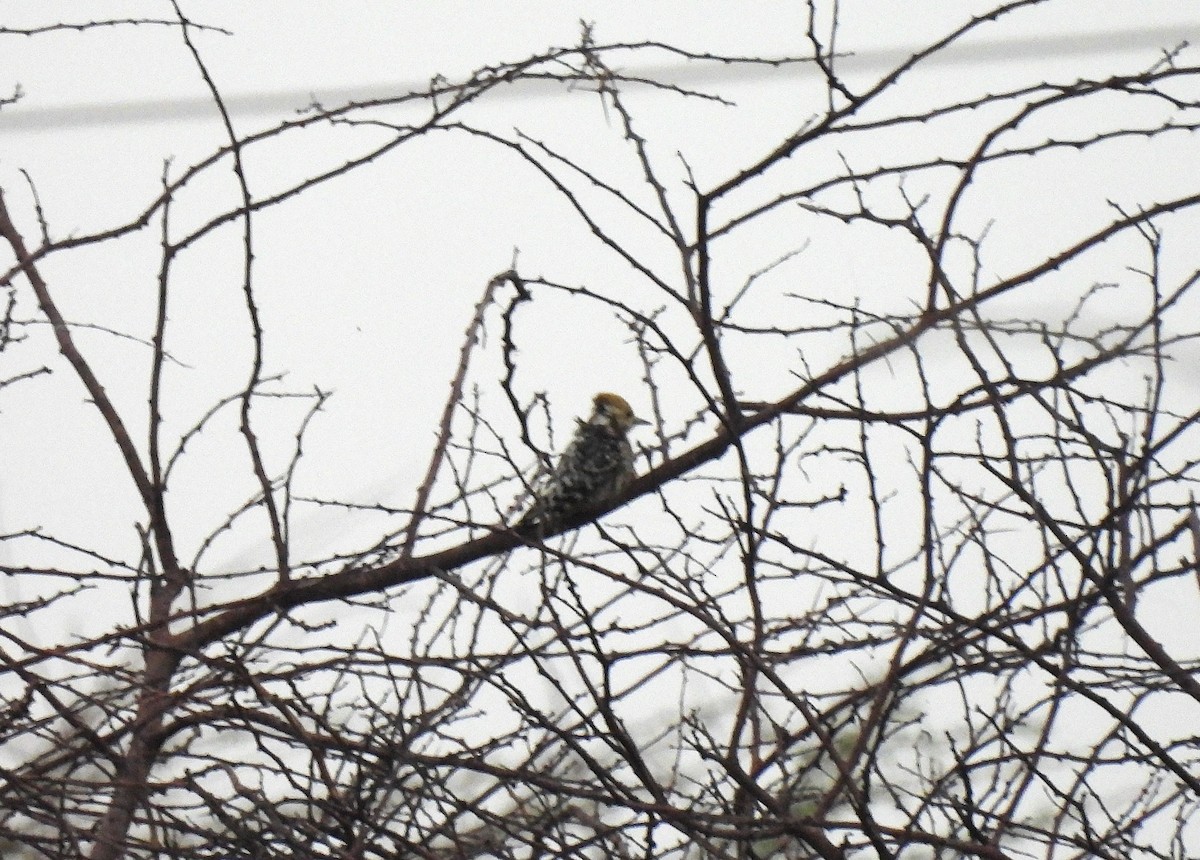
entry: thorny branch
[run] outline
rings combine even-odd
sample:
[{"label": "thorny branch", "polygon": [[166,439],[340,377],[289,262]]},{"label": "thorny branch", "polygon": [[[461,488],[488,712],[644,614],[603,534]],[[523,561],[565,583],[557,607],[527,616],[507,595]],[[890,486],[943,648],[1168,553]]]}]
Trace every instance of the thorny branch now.
[{"label": "thorny branch", "polygon": [[[925,47],[880,76],[855,70],[846,4],[812,1],[804,31],[812,57],[717,56],[653,42],[600,44],[590,24],[580,42],[390,98],[310,110],[262,131],[235,130],[202,49],[205,32],[177,7],[176,27],[224,125],[224,143],[191,166],[161,169],[161,189],[122,224],[61,239],[49,227],[69,220],[35,197],[26,234],[0,195],[0,236],[10,250],[0,354],[36,356],[0,380],[4,421],[24,431],[21,466],[54,450],[56,415],[27,393],[58,382],[60,368],[31,350],[54,345],[89,397],[73,421],[100,418],[142,503],[121,540],[94,539],[31,489],[5,535],[0,614],[0,850],[8,857],[725,857],[903,857],[915,850],[997,860],[1029,855],[1194,856],[1198,761],[1190,732],[1200,654],[1159,606],[1195,607],[1200,524],[1194,501],[1200,421],[1190,373],[1200,273],[1193,246],[1200,192],[1185,169],[1168,194],[1131,181],[1111,205],[1102,185],[1129,165],[1120,147],[1133,142],[1174,166],[1168,141],[1200,128],[1200,75],[1187,48],[1068,84],[1030,80],[1008,66],[982,88],[955,80],[931,94],[918,81],[923,64],[1002,18],[1039,15],[1053,0],[1014,1],[940,26]],[[312,427],[351,428],[321,379],[280,394],[267,357],[288,326],[267,313],[253,260],[290,253],[263,239],[260,212],[284,208],[431,135],[521,173],[523,189],[563,221],[548,250],[534,234],[505,236],[523,262],[489,280],[458,343],[428,462],[411,471],[411,510],[324,489],[340,458]],[[528,391],[540,360],[567,376],[636,367],[657,424],[626,492],[535,538],[504,526],[533,457],[550,459],[570,429],[531,426],[534,407],[555,416],[559,391]],[[182,396],[216,378],[204,361],[169,359],[199,320],[182,311],[189,270],[222,225],[239,227],[241,274],[233,305],[249,321],[250,374],[199,404]],[[82,253],[136,253],[135,232],[159,228],[147,332],[124,331],[101,312],[68,323],[51,284]],[[663,56],[722,69],[780,70],[796,117],[781,134],[774,95],[765,127],[741,101],[637,70],[641,59]],[[496,118],[476,109],[504,86],[568,86],[604,119],[592,152],[580,114]],[[1068,168],[1086,172],[1101,204],[1068,219],[1058,200],[1005,209],[1009,184],[1046,186]],[[150,355],[140,400],[105,377],[113,370],[78,332]],[[212,517],[212,475],[235,478],[211,453],[229,435],[244,453],[239,496]],[[282,144],[302,159],[311,135],[321,152],[306,175],[270,185],[258,155]],[[232,170],[236,197],[193,218],[189,191]],[[714,110],[728,111],[753,149],[701,146]],[[410,338],[428,338],[425,307],[406,294]],[[620,337],[597,357],[587,341],[607,320]],[[232,535],[255,535],[257,553],[221,553]],[[543,345],[566,332],[573,366]],[[698,112],[659,121],[664,98]],[[105,31],[118,21],[30,27]],[[274,407],[301,404],[283,430]],[[803,68],[817,71],[810,90],[792,79]],[[145,455],[128,429],[146,421]],[[72,475],[71,493],[103,495]],[[1071,115],[1071,133],[1039,126]],[[483,339],[494,308],[501,337]],[[333,130],[346,148],[325,152]],[[1156,717],[1170,707],[1183,728]]]}]

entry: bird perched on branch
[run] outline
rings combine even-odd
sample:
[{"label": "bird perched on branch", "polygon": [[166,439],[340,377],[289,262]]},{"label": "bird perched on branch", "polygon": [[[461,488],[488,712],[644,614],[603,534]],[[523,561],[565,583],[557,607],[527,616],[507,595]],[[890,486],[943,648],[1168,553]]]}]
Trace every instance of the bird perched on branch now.
[{"label": "bird perched on branch", "polygon": [[519,530],[536,528],[544,533],[576,512],[615,497],[635,476],[633,450],[627,436],[634,426],[650,423],[637,417],[626,400],[616,394],[604,392],[596,395],[593,401],[593,411],[587,421],[580,419],[573,439],[558,460],[553,470],[535,490],[533,503],[514,527]]}]

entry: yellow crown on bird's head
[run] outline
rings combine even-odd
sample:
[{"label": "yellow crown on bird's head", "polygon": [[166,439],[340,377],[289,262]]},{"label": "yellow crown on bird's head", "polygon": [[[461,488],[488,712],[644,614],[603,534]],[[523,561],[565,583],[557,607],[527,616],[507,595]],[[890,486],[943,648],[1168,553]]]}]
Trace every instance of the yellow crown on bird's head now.
[{"label": "yellow crown on bird's head", "polygon": [[627,430],[636,425],[650,423],[636,416],[628,402],[622,396],[609,392],[601,392],[596,395],[593,401],[594,407],[594,416],[601,416],[605,417],[622,430]]}]

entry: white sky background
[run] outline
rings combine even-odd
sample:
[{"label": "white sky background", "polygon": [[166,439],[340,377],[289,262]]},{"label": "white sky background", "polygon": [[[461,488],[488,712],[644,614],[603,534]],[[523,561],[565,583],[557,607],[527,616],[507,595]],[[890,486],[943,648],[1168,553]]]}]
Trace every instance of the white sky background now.
[{"label": "white sky background", "polygon": [[[469,318],[489,278],[509,266],[516,248],[521,274],[630,295],[646,286],[630,267],[599,246],[556,195],[514,156],[463,137],[438,134],[390,152],[377,162],[255,215],[255,290],[267,333],[265,374],[285,373],[284,390],[335,392],[306,438],[299,492],[404,507],[412,504]],[[193,36],[242,133],[275,127],[315,98],[325,105],[419,87],[438,73],[454,80],[482,66],[577,43],[582,19],[594,22],[596,42],[657,40],[699,52],[770,57],[808,54],[801,3],[394,3],[190,2],[182,5],[194,21],[231,30]],[[0,187],[30,246],[38,242],[24,170],[33,179],[55,239],[126,224],[156,196],[165,158],[175,176],[226,141],[194,63],[174,28],[144,26],[0,37],[0,96],[19,85],[25,97],[0,111]],[[48,364],[55,373],[0,390],[0,534],[35,528],[133,564],[140,550],[132,524],[145,518],[112,441],[44,328],[0,359],[0,379]],[[922,110],[967,93],[1148,68],[1167,46],[1200,39],[1200,5],[1184,2],[1064,0],[989,25],[872,108],[871,115]],[[1019,270],[1115,216],[1107,203],[1165,198],[1194,176],[1196,136],[1179,134],[1127,145],[1126,157],[1049,153],[1034,168],[1015,162],[997,167],[982,195],[964,201],[963,223],[992,226],[985,263],[994,277]],[[662,77],[732,98],[736,109],[629,90],[631,104],[680,211],[687,211],[680,152],[708,188],[769,151],[823,104],[820,80],[798,67],[725,77],[721,66],[683,64],[660,54],[635,58]],[[859,227],[839,231],[787,208],[745,235],[716,245],[717,288],[727,301],[751,274],[802,248],[793,264],[764,276],[772,297],[791,292],[851,302],[858,295],[872,311],[911,311],[926,272],[899,236]],[[182,432],[219,397],[238,392],[248,375],[247,323],[241,289],[241,225],[235,221],[182,255],[172,279],[167,394],[164,403],[168,431]],[[647,416],[651,405],[626,330],[597,308],[539,296],[536,310],[521,310],[521,394],[548,392],[559,444],[597,390],[618,390]],[[152,331],[158,257],[157,221],[137,236],[53,256],[41,268],[67,319],[148,339]],[[515,125],[626,187],[637,187],[638,170],[613,116],[594,94],[523,86],[489,94],[467,117],[508,134]],[[843,1],[838,42],[852,81],[864,82],[993,3]],[[183,558],[254,490],[233,410],[190,446],[168,497]],[[371,139],[372,132],[313,129],[248,152],[249,185],[258,195],[326,168]],[[74,334],[140,442],[144,437],[149,347],[102,332],[77,329]],[[293,522],[296,560],[368,546],[401,519],[301,509]],[[0,4],[0,26],[16,28],[121,16],[171,18],[169,3]],[[961,153],[960,125],[929,123],[920,139],[847,141],[842,153],[856,167],[938,149]],[[231,174],[213,169],[179,195],[172,214],[175,237],[238,204]],[[725,215],[765,202],[806,174],[835,171],[837,151],[827,146],[780,166],[722,205]],[[519,452],[514,423],[499,391],[498,326],[494,317],[470,381],[483,389],[485,410]],[[206,570],[245,569],[268,560],[267,530],[258,516],[217,542]],[[285,464],[302,404],[259,403],[254,418],[273,471]],[[737,375],[751,400],[780,395],[779,363],[795,361],[791,345],[742,357]],[[89,567],[77,557],[30,540],[0,543],[0,563]],[[664,392],[664,417],[674,429],[700,407],[695,393],[678,377]],[[747,321],[798,325],[812,306],[783,302],[747,305]],[[673,263],[669,248],[619,218],[614,227],[665,274]],[[843,520],[822,511],[805,540],[853,553]],[[63,624],[81,635],[115,627],[110,613],[78,602],[79,615]],[[1013,133],[1033,141],[1071,134],[1073,117],[1064,113]],[[1086,282],[1118,278],[1132,256],[1113,255],[1071,275]],[[1194,624],[1157,627],[1168,648],[1194,653]],[[840,478],[812,471],[809,498],[837,492]],[[878,402],[907,397],[879,368]],[[27,598],[11,578],[0,576],[0,601]],[[844,353],[844,343],[830,339],[830,354],[806,356],[816,368]],[[55,644],[63,631],[30,629],[21,634]],[[1063,305],[1050,293],[1037,298],[1059,317]],[[35,314],[24,281],[19,279],[25,318]],[[1141,613],[1172,610],[1149,595]],[[1151,105],[1131,125],[1161,121]],[[127,594],[113,612],[128,617]]]},{"label": "white sky background", "polygon": [[[558,198],[509,155],[461,138],[438,135],[387,154],[377,163],[255,216],[255,285],[266,328],[266,374],[286,372],[286,389],[336,392],[308,438],[301,485],[322,496],[406,506],[423,470],[464,328],[485,283],[519,252],[521,272],[563,282],[637,289],[635,274],[592,241]],[[275,126],[315,97],[328,106],[350,95],[393,93],[440,74],[454,79],[484,64],[517,59],[578,40],[581,18],[594,22],[597,42],[657,40],[702,52],[771,57],[808,54],[802,3],[310,4],[184,3],[193,20],[233,31],[194,36],[243,133]],[[21,168],[33,178],[54,238],[97,231],[128,222],[156,195],[165,158],[177,173],[225,142],[195,64],[171,27],[139,27],[0,37],[0,89],[20,85],[25,98],[0,112],[0,184],[31,245],[37,230]],[[137,503],[110,439],[45,333],[33,348],[16,351],[5,375],[49,364],[55,376],[11,387],[0,400],[0,450],[6,451],[0,488],[0,532],[35,528],[133,561]],[[1061,2],[988,26],[899,91],[876,110],[911,109],[1004,85],[1145,69],[1169,46],[1200,34],[1200,13],[1193,4]],[[719,66],[684,67],[659,54],[663,76],[734,98],[736,110],[652,94],[630,100],[665,176],[683,180],[674,152],[683,152],[703,186],[717,183],[770,149],[820,106],[820,81],[799,69],[723,79]],[[166,425],[179,433],[217,398],[239,389],[248,371],[238,223],[192,248],[177,264],[171,301],[170,353],[187,367],[169,367]],[[650,408],[626,331],[604,315],[544,303],[537,339],[521,352],[524,393],[549,392],[560,437],[598,389],[623,391],[641,413]],[[755,271],[807,243],[795,290],[867,296],[876,309],[908,310],[920,272],[878,231],[847,248],[842,237],[808,234],[780,215],[780,228],[731,245],[715,263],[727,298]],[[152,332],[158,226],[133,238],[53,257],[42,268],[67,318],[147,338]],[[488,97],[470,117],[543,137],[608,177],[631,182],[637,171],[614,120],[593,95],[523,87]],[[990,195],[977,223],[995,219],[991,264],[1001,273],[1037,259],[1046,225],[1079,217],[1079,233],[1110,218],[1092,175],[1064,171],[1054,176],[1015,175],[1008,194]],[[896,2],[843,2],[838,45],[863,82],[992,3]],[[193,515],[176,518],[185,554],[251,491],[244,450],[230,419],[195,444],[168,501]],[[248,155],[250,188],[258,193],[316,172],[370,136],[315,131],[286,137]],[[79,343],[140,438],[150,350],[103,333],[76,331]],[[55,7],[31,2],[3,4],[4,27],[117,17],[172,17],[168,3],[79,3]],[[298,557],[369,544],[388,524],[301,516],[296,532]],[[173,214],[176,235],[237,204],[229,171],[217,169],[180,195]],[[1123,189],[1170,188],[1195,142],[1178,135],[1180,163],[1149,162],[1105,179],[1118,201]],[[261,437],[276,467],[282,464],[299,409],[262,407],[256,413]],[[241,567],[261,558],[266,534],[240,531],[225,540],[209,563]],[[770,200],[775,177],[810,167],[789,162],[747,194],[734,195],[729,209]],[[0,546],[0,558],[20,564],[22,549],[44,554],[45,545]],[[690,415],[698,401],[683,388],[666,408]],[[756,309],[764,321],[798,313],[790,306]],[[847,146],[848,159],[878,158]],[[485,401],[506,417],[503,402]]]}]

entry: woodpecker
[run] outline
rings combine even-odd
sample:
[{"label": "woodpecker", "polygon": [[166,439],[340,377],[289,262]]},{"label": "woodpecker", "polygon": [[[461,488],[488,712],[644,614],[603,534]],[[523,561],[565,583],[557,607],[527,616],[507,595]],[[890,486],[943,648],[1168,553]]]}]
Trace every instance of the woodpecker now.
[{"label": "woodpecker", "polygon": [[533,502],[515,526],[518,530],[535,528],[544,533],[575,512],[615,497],[635,476],[633,450],[628,438],[629,431],[635,426],[650,423],[637,417],[625,399],[613,393],[601,392],[594,397],[592,415],[586,421],[578,418],[578,426],[572,440],[545,481],[535,490]]}]

